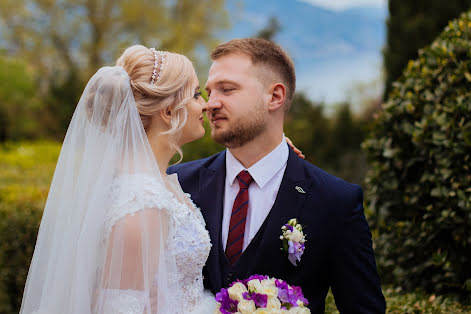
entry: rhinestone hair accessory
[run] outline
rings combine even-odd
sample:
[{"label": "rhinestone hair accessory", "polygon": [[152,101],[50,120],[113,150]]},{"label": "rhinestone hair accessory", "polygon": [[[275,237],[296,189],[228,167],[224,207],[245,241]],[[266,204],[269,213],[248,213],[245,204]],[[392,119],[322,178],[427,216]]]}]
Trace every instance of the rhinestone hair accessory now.
[{"label": "rhinestone hair accessory", "polygon": [[[154,56],[154,66],[152,75],[151,80],[151,84],[155,84],[154,83],[159,81],[161,77],[164,67],[165,52],[160,50],[158,51],[153,47],[149,49],[153,52]],[[157,71],[159,67],[159,56],[160,58],[160,68],[158,74]]]}]

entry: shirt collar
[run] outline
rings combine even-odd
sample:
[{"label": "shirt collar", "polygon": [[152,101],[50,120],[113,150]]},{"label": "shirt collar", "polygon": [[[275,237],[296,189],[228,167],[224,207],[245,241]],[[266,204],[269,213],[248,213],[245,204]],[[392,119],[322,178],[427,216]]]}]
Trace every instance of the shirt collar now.
[{"label": "shirt collar", "polygon": [[230,184],[233,184],[236,177],[242,170],[247,170],[260,188],[264,187],[286,163],[289,155],[289,150],[284,135],[280,144],[272,151],[256,163],[247,169],[233,156],[229,149],[226,150],[226,175],[229,180]]}]

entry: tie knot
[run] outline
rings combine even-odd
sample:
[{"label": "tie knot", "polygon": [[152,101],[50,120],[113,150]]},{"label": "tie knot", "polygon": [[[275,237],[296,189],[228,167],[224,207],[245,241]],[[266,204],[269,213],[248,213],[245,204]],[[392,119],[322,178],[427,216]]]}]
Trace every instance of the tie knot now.
[{"label": "tie knot", "polygon": [[248,188],[250,184],[253,180],[249,172],[245,170],[243,170],[237,175],[238,183],[239,181],[239,186],[241,189],[244,188]]}]

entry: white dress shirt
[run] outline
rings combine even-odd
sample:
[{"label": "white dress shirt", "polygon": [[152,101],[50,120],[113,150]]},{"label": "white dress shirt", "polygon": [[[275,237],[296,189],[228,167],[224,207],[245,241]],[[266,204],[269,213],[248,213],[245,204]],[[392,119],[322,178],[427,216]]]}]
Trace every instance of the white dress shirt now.
[{"label": "white dress shirt", "polygon": [[236,197],[239,191],[239,185],[236,177],[241,171],[246,170],[249,172],[253,179],[249,187],[249,200],[246,224],[243,245],[243,250],[245,250],[260,228],[271,209],[274,203],[286,168],[289,152],[286,141],[283,135],[283,140],[275,149],[249,168],[247,169],[236,159],[228,149],[226,151],[226,173],[223,216],[222,227],[222,240],[224,251],[226,247],[229,227],[233,204]]}]

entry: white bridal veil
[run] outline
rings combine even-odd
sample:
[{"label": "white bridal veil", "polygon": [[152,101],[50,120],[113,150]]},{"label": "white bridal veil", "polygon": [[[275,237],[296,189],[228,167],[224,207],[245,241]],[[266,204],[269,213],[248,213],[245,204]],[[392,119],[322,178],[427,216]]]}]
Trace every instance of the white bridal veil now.
[{"label": "white bridal veil", "polygon": [[[42,219],[25,289],[20,313],[61,314],[115,313],[116,300],[142,307],[135,313],[157,313],[172,313],[172,274],[176,272],[174,259],[165,247],[166,237],[171,227],[166,211],[160,206],[158,200],[147,201],[137,196],[133,198],[134,188],[132,184],[116,186],[116,178],[129,177],[142,174],[152,177],[154,183],[165,186],[138,114],[127,73],[122,67],[103,67],[89,81],[77,106],[65,138],[54,175]],[[134,200],[131,205],[114,197],[123,193],[131,196],[126,200]]]}]

